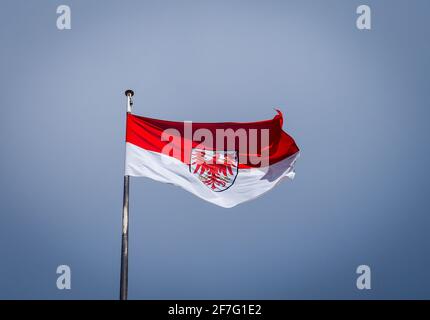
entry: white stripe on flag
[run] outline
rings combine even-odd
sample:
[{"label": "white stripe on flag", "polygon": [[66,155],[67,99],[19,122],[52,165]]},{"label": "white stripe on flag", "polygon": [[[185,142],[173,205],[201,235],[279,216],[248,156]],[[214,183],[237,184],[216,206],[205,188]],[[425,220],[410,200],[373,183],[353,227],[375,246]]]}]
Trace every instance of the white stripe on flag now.
[{"label": "white stripe on flag", "polygon": [[176,159],[163,154],[146,150],[130,143],[126,143],[126,157],[125,174],[138,177],[147,177],[157,181],[173,184],[181,187],[199,197],[207,201],[226,208],[230,208],[244,202],[255,198],[270,190],[284,178],[294,179],[294,164],[299,155],[299,152],[263,170],[258,168],[240,169],[233,185],[229,188],[221,192],[215,192],[203,184],[196,175],[191,172],[188,165]]}]

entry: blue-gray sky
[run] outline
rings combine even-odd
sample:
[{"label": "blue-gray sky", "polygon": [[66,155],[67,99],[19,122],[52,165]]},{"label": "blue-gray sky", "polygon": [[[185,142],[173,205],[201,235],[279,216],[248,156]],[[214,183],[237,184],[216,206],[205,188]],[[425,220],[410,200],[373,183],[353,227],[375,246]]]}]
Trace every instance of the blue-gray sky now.
[{"label": "blue-gray sky", "polygon": [[[273,117],[275,106],[285,113],[284,129],[294,137],[302,152],[295,181],[282,184],[263,197],[231,209],[215,207],[178,188],[145,179],[131,179],[129,298],[134,299],[202,299],[391,298],[430,298],[429,211],[430,52],[428,15],[430,4],[425,1],[207,1],[2,1],[0,5],[0,148],[0,299],[114,299],[118,298],[124,150],[125,88],[135,89],[135,113],[156,118],[199,121],[256,121]],[[356,7],[364,3],[372,8],[372,31],[359,31],[356,27]],[[363,263],[372,269],[372,291],[359,291],[356,287],[356,268]],[[56,288],[56,268],[63,263],[72,268],[72,289],[61,291]],[[57,5],[68,4],[72,11],[72,29],[61,31],[56,28]]]}]

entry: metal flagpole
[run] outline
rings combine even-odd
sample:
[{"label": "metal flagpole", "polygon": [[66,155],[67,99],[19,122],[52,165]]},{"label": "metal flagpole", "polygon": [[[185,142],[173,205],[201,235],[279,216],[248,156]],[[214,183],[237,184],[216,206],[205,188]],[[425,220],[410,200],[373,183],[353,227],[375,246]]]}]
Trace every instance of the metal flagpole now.
[{"label": "metal flagpole", "polygon": [[[122,225],[122,236],[121,259],[121,264],[120,287],[120,300],[127,300],[128,288],[128,242],[129,220],[129,176],[125,174],[124,179],[123,202]],[[126,90],[125,94],[127,98],[127,114],[131,113],[132,103],[133,105],[132,98],[135,93],[131,90]]]}]

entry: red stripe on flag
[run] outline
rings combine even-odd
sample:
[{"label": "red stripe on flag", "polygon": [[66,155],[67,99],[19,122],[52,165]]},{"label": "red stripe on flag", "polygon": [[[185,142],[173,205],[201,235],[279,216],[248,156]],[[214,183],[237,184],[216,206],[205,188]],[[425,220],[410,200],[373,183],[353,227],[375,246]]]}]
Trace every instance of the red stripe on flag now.
[{"label": "red stripe on flag", "polygon": [[[285,132],[282,129],[283,119],[282,114],[279,110],[278,113],[273,119],[264,121],[254,122],[195,123],[177,122],[155,119],[128,114],[127,119],[126,141],[144,149],[158,153],[162,153],[167,144],[178,150],[177,155],[173,152],[167,155],[174,157],[186,164],[190,164],[191,148],[204,145],[204,148],[210,150],[216,150],[217,142],[217,129],[225,130],[230,129],[237,133],[239,129],[243,129],[249,140],[252,135],[250,131],[256,132],[257,141],[256,152],[252,154],[248,151],[244,152],[240,147],[238,137],[234,142],[234,150],[238,151],[239,159],[243,159],[239,162],[239,168],[261,167],[260,163],[273,164],[278,162],[300,151],[294,140]],[[198,141],[193,134],[200,129],[204,129],[208,130],[212,133],[213,141]],[[176,142],[162,141],[162,133],[170,129],[175,129],[177,134],[172,135],[178,139],[173,138]],[[267,146],[262,147],[259,140],[264,129],[269,129],[269,142]],[[267,150],[268,158],[257,160],[264,154],[263,150]],[[191,127],[189,134],[190,138],[187,138],[186,126]],[[225,140],[224,145],[228,146]]]}]

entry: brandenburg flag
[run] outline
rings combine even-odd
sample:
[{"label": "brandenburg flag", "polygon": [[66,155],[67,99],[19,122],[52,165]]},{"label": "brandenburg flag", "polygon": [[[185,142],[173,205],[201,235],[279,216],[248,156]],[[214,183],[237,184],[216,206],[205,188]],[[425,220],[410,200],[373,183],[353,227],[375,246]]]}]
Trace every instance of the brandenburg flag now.
[{"label": "brandenburg flag", "polygon": [[234,122],[212,123],[176,122],[143,117],[127,113],[125,175],[150,178],[157,181],[178,186],[209,202],[226,208],[230,208],[259,196],[270,190],[282,180],[295,178],[294,165],[299,155],[299,149],[293,139],[283,129],[283,114],[279,111],[273,119],[255,122]]}]

